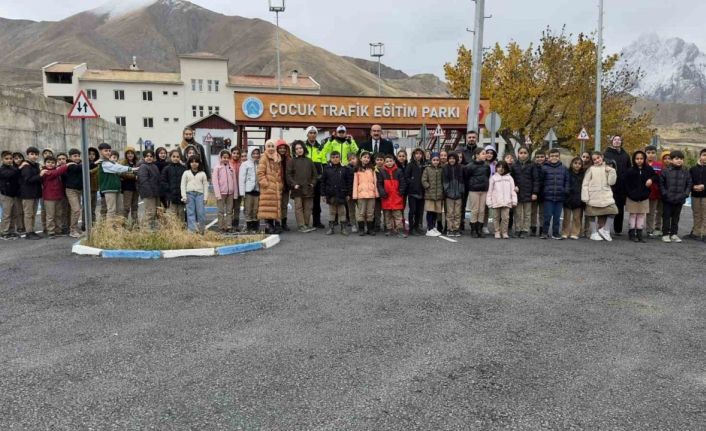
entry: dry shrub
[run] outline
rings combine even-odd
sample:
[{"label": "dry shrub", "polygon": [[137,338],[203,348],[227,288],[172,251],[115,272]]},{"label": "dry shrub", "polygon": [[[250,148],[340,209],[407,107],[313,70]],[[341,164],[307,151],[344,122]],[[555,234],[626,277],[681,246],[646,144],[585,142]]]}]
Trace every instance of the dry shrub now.
[{"label": "dry shrub", "polygon": [[163,250],[208,248],[253,242],[263,240],[266,235],[240,235],[236,237],[230,237],[211,231],[206,231],[203,235],[189,232],[182,221],[178,220],[174,214],[167,213],[159,216],[157,229],[153,230],[139,224],[132,226],[127,226],[124,219],[118,218],[111,220],[102,220],[93,226],[90,240],[83,240],[82,245],[104,249],[141,250]]}]

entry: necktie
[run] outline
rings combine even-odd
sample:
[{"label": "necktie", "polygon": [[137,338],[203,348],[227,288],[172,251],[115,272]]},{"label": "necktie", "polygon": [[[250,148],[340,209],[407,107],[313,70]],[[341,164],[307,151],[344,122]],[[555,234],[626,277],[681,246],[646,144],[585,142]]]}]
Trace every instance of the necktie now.
[{"label": "necktie", "polygon": [[373,153],[377,153],[378,151],[378,142],[379,141],[375,140],[375,144],[374,146]]}]

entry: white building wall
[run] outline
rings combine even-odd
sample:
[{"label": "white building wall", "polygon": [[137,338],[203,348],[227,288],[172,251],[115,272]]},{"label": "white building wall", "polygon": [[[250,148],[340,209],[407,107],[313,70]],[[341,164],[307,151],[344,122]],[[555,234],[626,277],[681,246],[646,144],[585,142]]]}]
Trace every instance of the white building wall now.
[{"label": "white building wall", "polygon": [[[85,91],[91,89],[97,90],[97,98],[90,101],[101,117],[108,121],[117,122],[116,117],[126,117],[127,145],[142,149],[138,144],[139,139],[152,141],[155,148],[164,146],[168,149],[176,148],[180,142],[183,128],[191,122],[191,118],[184,118],[184,89],[182,85],[143,83],[80,81],[80,88]],[[125,96],[125,100],[116,100],[114,96],[114,90],[123,90]],[[152,91],[152,101],[143,101],[143,91]],[[153,118],[153,128],[144,127],[143,118]]]},{"label": "white building wall", "polygon": [[[180,58],[180,71],[185,93],[185,116],[189,118],[189,124],[211,114],[208,109],[210,105],[214,110],[218,106],[219,115],[231,122],[235,121],[234,99],[233,88],[229,86],[228,61]],[[192,106],[197,106],[197,116],[193,115]],[[217,93],[215,89],[215,80],[220,84]],[[192,80],[196,80],[196,90],[192,86]],[[199,115],[201,105],[204,109],[203,115]],[[208,90],[208,83],[211,79],[211,91]]]}]

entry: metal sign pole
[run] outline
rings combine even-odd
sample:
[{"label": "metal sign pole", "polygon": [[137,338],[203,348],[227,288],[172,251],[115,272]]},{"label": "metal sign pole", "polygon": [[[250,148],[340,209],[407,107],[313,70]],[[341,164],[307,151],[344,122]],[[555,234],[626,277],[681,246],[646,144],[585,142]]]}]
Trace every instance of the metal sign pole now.
[{"label": "metal sign pole", "polygon": [[90,172],[88,148],[88,136],[86,120],[85,118],[81,118],[81,126],[82,148],[81,146],[82,160],[83,200],[83,206],[84,212],[83,217],[86,234],[88,239],[90,239],[92,227],[91,197],[90,182]]}]

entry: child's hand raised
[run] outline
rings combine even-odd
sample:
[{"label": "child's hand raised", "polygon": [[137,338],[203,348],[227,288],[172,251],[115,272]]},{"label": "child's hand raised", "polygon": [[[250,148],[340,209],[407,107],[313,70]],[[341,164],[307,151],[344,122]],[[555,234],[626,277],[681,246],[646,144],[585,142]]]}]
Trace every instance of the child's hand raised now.
[{"label": "child's hand raised", "polygon": [[648,179],[645,184],[646,184],[646,187],[649,187],[647,188],[651,187],[653,183],[651,179]]}]

